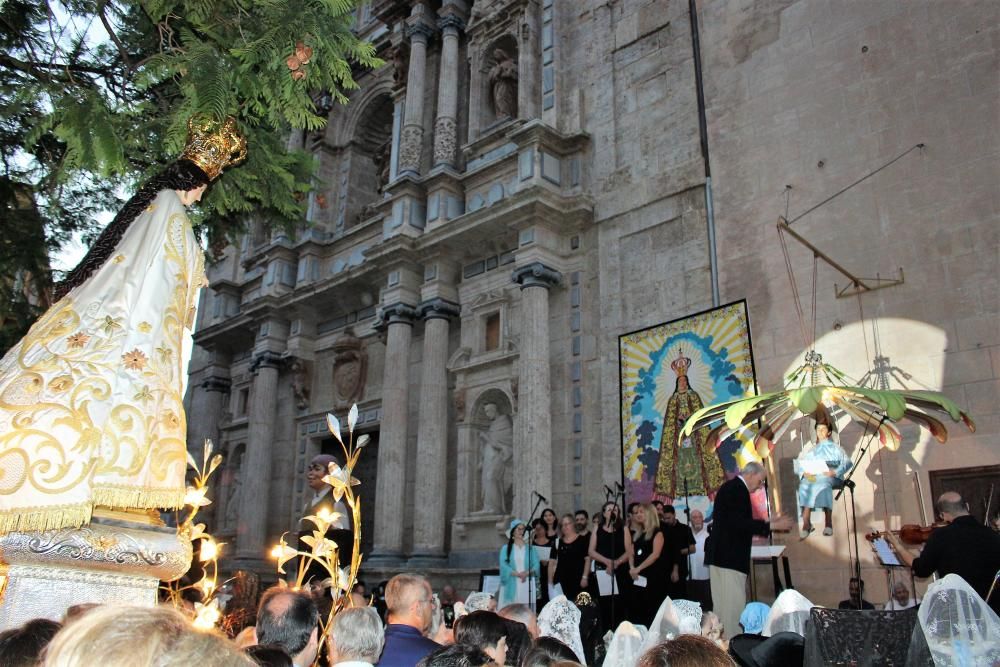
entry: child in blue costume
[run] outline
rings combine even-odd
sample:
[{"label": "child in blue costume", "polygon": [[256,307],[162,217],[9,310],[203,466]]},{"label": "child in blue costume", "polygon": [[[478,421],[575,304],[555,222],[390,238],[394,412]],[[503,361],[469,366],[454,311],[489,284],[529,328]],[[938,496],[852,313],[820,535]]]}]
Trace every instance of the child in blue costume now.
[{"label": "child in blue costume", "polygon": [[[850,469],[851,460],[840,446],[831,439],[831,429],[826,423],[816,423],[816,444],[810,448],[803,451],[794,463],[794,471],[800,478],[798,493],[798,503],[801,509],[803,522],[800,537],[805,538],[814,530],[811,524],[811,510],[822,508],[825,515],[825,527],[822,534],[829,536],[833,534],[832,524],[833,484]],[[825,473],[816,475],[804,473],[802,463],[808,461],[824,461],[829,469]]]}]

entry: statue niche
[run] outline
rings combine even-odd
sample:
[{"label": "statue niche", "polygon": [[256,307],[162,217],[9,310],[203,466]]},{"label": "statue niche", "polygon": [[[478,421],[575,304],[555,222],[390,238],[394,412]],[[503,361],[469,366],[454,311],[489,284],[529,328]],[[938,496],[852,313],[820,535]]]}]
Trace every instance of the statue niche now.
[{"label": "statue niche", "polygon": [[344,212],[346,228],[350,228],[374,215],[376,205],[382,201],[385,187],[389,182],[391,171],[393,105],[391,96],[386,92],[375,96],[364,105],[360,113],[345,154],[350,166],[347,181],[341,189],[341,196],[347,198]]},{"label": "statue niche", "polygon": [[475,514],[501,515],[510,511],[513,482],[512,468],[513,460],[513,422],[505,399],[502,405],[487,398],[481,401],[481,408],[475,412],[480,428],[476,444],[480,453],[479,459],[480,487],[480,508]]},{"label": "statue niche", "polygon": [[334,358],[333,377],[334,401],[338,408],[348,407],[361,401],[363,395],[367,377],[367,355],[363,341],[354,336],[352,331],[348,330],[333,345]]},{"label": "statue niche", "polygon": [[491,64],[488,75],[490,95],[495,122],[516,118],[518,113],[517,103],[518,97],[518,71],[516,43],[512,37],[506,36],[496,42],[491,52]]}]

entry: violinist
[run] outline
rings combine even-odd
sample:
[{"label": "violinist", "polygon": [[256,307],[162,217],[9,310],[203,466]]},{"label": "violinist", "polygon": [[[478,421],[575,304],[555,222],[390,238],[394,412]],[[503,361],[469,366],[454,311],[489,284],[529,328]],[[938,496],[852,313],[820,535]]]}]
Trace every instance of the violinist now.
[{"label": "violinist", "polygon": [[931,533],[920,555],[915,557],[905,548],[899,537],[892,533],[885,534],[903,564],[911,568],[916,577],[927,577],[935,573],[940,577],[953,573],[959,575],[983,598],[987,601],[993,610],[1000,614],[1000,589],[990,593],[994,580],[1000,572],[1000,534],[981,524],[970,515],[964,502],[957,492],[946,492],[940,496],[936,504],[936,512],[947,525],[936,529]]}]

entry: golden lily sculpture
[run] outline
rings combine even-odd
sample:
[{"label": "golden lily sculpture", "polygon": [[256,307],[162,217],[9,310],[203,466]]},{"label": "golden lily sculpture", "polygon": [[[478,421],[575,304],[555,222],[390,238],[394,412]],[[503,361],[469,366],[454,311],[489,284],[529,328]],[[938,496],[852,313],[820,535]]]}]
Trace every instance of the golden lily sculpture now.
[{"label": "golden lily sculpture", "polygon": [[222,543],[217,543],[205,530],[205,524],[194,522],[200,509],[212,503],[207,497],[209,479],[222,462],[222,455],[214,454],[211,440],[206,439],[204,444],[202,465],[196,462],[189,452],[187,456],[188,465],[196,471],[192,483],[186,489],[184,510],[178,511],[187,513],[182,521],[178,515],[177,533],[180,537],[193,543],[200,539],[199,559],[203,564],[203,577],[197,582],[181,586],[180,580],[163,585],[169,602],[183,612],[184,608],[183,592],[190,589],[197,589],[201,592],[203,601],[195,604],[195,615],[193,623],[199,629],[208,630],[214,628],[222,616],[217,595],[218,564]]},{"label": "golden lily sculpture", "polygon": [[[269,554],[277,561],[278,574],[286,575],[285,564],[295,558],[299,558],[294,581],[279,580],[279,584],[297,590],[303,587],[309,566],[314,563],[322,567],[329,576],[322,583],[330,588],[333,603],[326,619],[321,619],[320,645],[324,647],[334,616],[351,603],[350,593],[354,586],[361,563],[361,501],[355,489],[361,482],[351,475],[363,449],[370,441],[369,434],[361,434],[355,442],[354,431],[358,417],[358,405],[352,405],[347,418],[348,435],[346,442],[342,435],[340,421],[331,413],[326,414],[328,429],[343,449],[345,464],[343,468],[332,462],[323,481],[331,486],[331,493],[336,503],[343,500],[349,510],[353,535],[352,551],[349,565],[341,566],[342,560],[337,543],[325,536],[330,526],[343,517],[339,513],[323,508],[316,514],[304,518],[315,526],[312,534],[301,537],[310,550],[302,550],[287,544],[284,534]],[[320,664],[318,655],[314,665]]]},{"label": "golden lily sculpture", "polygon": [[680,437],[688,437],[696,429],[707,428],[706,445],[717,446],[733,435],[751,446],[759,457],[766,458],[776,442],[799,417],[808,416],[818,421],[829,421],[831,410],[839,409],[871,432],[877,430],[881,444],[892,451],[899,448],[901,437],[894,423],[906,419],[926,429],[941,443],[947,442],[948,430],[939,418],[927,413],[936,412],[947,414],[955,423],[961,421],[974,433],[976,424],[956,403],[937,391],[879,390],[846,384],[847,378],[841,371],[823,362],[820,354],[810,349],[806,356],[804,364],[790,373],[783,390],[715,404],[696,411],[684,424]]}]

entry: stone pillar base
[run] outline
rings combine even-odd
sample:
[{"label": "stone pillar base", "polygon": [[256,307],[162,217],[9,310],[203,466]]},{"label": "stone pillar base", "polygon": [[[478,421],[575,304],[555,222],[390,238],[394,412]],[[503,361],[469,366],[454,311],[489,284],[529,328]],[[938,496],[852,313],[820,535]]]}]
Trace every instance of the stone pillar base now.
[{"label": "stone pillar base", "polygon": [[96,510],[90,524],[81,528],[8,534],[0,538],[0,557],[8,567],[8,583],[0,609],[0,630],[18,627],[26,621],[40,617],[60,621],[70,606],[85,603],[117,603],[146,606],[157,605],[159,582],[177,579],[187,571],[191,563],[192,549],[190,541],[179,539],[175,530],[146,515]]},{"label": "stone pillar base", "polygon": [[407,560],[402,553],[386,552],[376,552],[365,558],[364,563],[374,569],[396,569],[397,573],[403,569],[407,564]]},{"label": "stone pillar base", "polygon": [[418,553],[412,555],[408,560],[406,564],[408,569],[435,569],[447,567],[448,563],[447,556],[443,553]]}]

